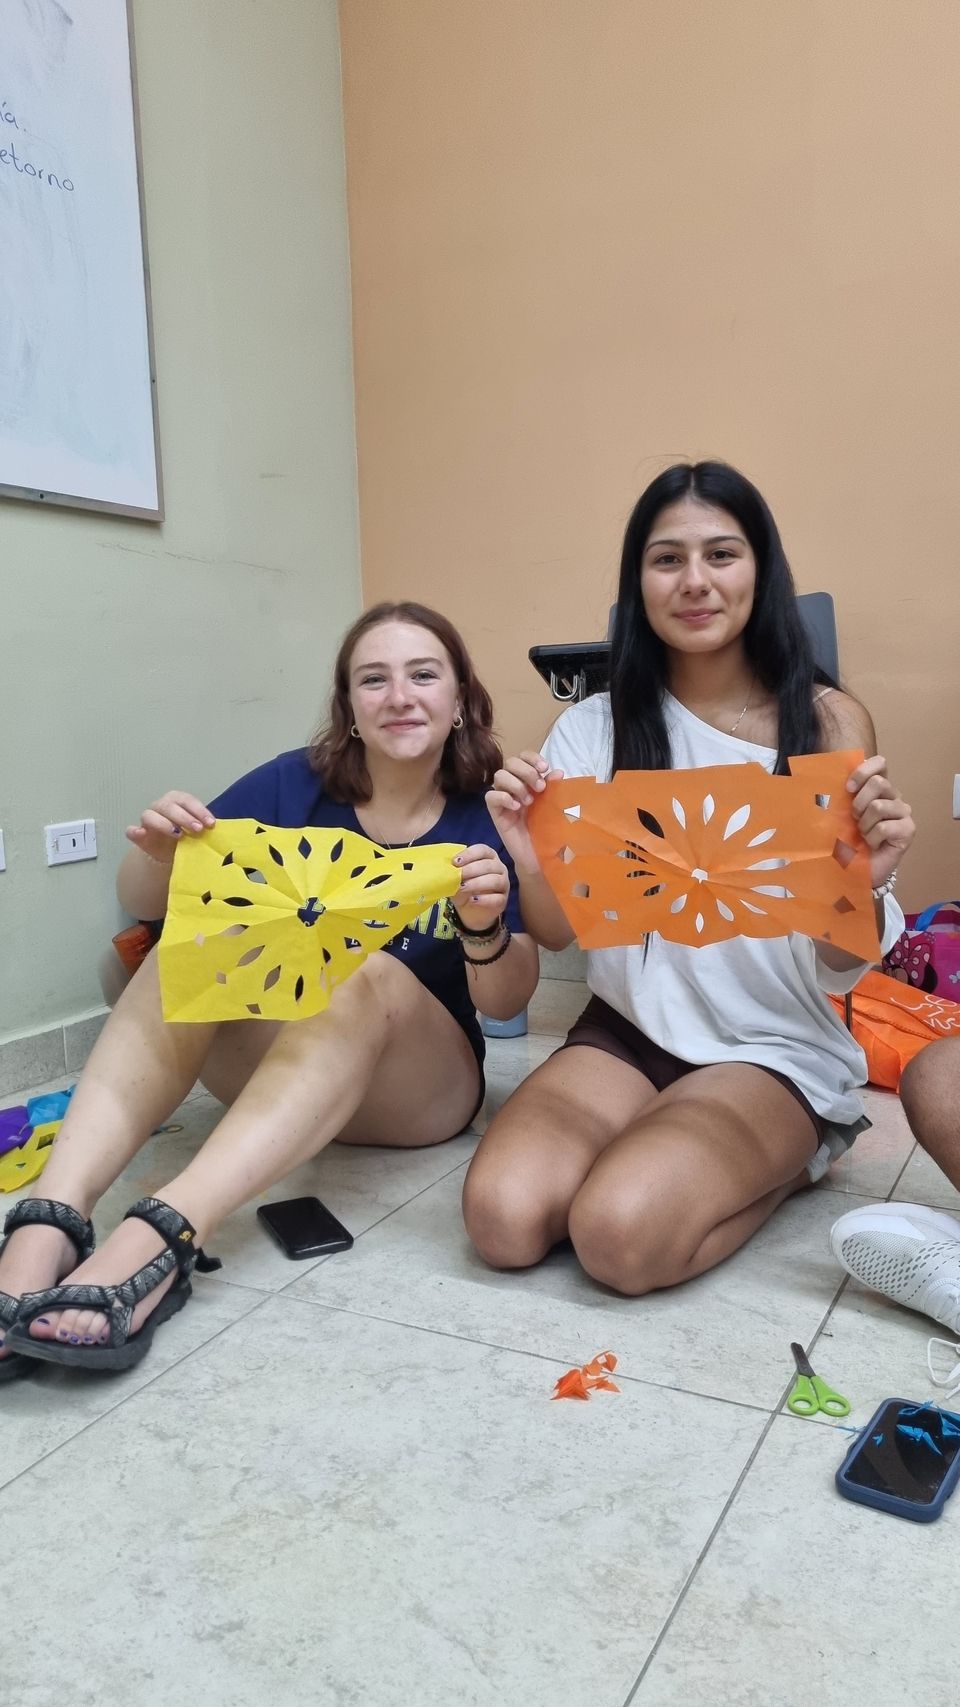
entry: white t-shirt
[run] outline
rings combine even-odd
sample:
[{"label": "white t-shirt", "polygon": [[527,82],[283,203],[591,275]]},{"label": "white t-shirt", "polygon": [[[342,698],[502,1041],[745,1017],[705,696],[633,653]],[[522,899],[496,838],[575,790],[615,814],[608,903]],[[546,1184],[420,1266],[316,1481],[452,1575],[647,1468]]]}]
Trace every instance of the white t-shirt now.
[{"label": "white t-shirt", "polygon": [[[588,988],[664,1049],[690,1064],[744,1062],[771,1068],[787,1076],[828,1123],[846,1125],[864,1114],[856,1088],[866,1082],[865,1055],[824,995],[852,989],[866,969],[865,965],[840,974],[823,964],[810,939],[800,935],[768,939],[742,937],[694,948],[668,942],[654,933],[646,945],[588,951]],[[562,713],[543,746],[543,756],[566,775],[610,779],[613,735],[609,696],[599,693]],[[777,753],[725,733],[700,720],[668,693],[663,703],[674,769],[755,761],[772,773]],[[883,949],[886,953],[904,928],[903,914],[892,896],[886,897]]]}]

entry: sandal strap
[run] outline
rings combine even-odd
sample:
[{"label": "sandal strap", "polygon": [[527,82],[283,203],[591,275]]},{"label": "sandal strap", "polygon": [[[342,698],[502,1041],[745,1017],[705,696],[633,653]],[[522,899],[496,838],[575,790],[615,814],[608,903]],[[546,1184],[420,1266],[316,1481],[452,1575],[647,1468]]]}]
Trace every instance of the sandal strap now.
[{"label": "sandal strap", "polygon": [[120,1284],[62,1284],[22,1295],[17,1325],[22,1331],[48,1312],[75,1309],[94,1311],[109,1316],[111,1345],[122,1344],[128,1336],[135,1306],[167,1279],[177,1265],[174,1252],[166,1249]]},{"label": "sandal strap", "polygon": [[48,1312],[75,1309],[94,1311],[109,1317],[111,1346],[115,1348],[127,1342],[135,1307],[176,1270],[179,1277],[177,1285],[188,1284],[190,1275],[195,1265],[203,1271],[221,1267],[219,1260],[207,1258],[194,1244],[195,1231],[180,1213],[158,1198],[144,1198],[130,1208],[125,1217],[143,1219],[165,1242],[165,1248],[126,1280],[116,1285],[64,1284],[22,1295],[17,1316],[17,1330],[22,1336],[34,1321]]},{"label": "sandal strap", "polygon": [[[66,1284],[23,1294],[21,1301],[20,1322],[31,1321],[47,1311],[60,1311],[70,1309],[92,1310],[101,1313],[112,1313],[117,1303],[121,1287],[95,1284]],[[121,1306],[125,1304],[126,1300],[121,1300]]]},{"label": "sandal strap", "polygon": [[77,1252],[78,1262],[86,1261],[92,1253],[95,1245],[95,1234],[91,1222],[82,1217],[72,1206],[58,1201],[39,1198],[24,1199],[14,1206],[7,1216],[4,1226],[4,1239],[8,1238],[18,1228],[29,1225],[43,1225],[53,1227],[65,1234],[72,1242]]},{"label": "sandal strap", "polygon": [[13,1326],[19,1315],[20,1300],[0,1290],[0,1328],[8,1329]]},{"label": "sandal strap", "polygon": [[195,1243],[196,1231],[181,1214],[162,1200],[150,1197],[141,1199],[128,1210],[125,1217],[141,1219],[163,1238],[181,1276],[188,1277],[196,1266],[202,1274],[222,1268],[221,1260],[207,1256]]}]

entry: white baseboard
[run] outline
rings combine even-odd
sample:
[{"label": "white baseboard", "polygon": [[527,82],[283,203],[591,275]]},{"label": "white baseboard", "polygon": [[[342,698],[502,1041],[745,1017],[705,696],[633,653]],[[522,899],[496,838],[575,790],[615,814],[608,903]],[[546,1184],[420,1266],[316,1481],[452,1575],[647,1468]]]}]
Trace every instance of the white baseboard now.
[{"label": "white baseboard", "polygon": [[105,1022],[108,1010],[104,1008],[50,1028],[12,1037],[0,1042],[0,1095],[9,1101],[19,1093],[60,1078],[75,1078],[85,1063]]}]

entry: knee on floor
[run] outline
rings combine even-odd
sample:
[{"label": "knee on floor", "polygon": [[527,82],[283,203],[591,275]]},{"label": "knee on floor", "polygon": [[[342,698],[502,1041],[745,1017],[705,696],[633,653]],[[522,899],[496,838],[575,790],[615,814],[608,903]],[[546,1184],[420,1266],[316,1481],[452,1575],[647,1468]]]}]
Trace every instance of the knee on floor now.
[{"label": "knee on floor", "polygon": [[531,1192],[507,1174],[494,1174],[492,1170],[474,1166],[467,1175],[463,1197],[463,1215],[468,1234],[478,1252],[491,1267],[505,1269],[530,1267],[542,1259],[550,1245],[546,1214]]},{"label": "knee on floor", "polygon": [[684,1265],[654,1223],[654,1219],[635,1206],[619,1206],[585,1188],[574,1199],[570,1214],[570,1237],[581,1266],[596,1281],[625,1296],[635,1297],[678,1283],[684,1276]]}]

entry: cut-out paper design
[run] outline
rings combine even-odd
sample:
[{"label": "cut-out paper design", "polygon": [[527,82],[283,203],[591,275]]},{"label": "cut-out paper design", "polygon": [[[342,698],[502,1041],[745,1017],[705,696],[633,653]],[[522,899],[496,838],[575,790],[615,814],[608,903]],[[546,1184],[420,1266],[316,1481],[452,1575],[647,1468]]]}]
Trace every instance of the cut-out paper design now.
[{"label": "cut-out paper design", "polygon": [[621,1389],[607,1377],[616,1369],[618,1358],[610,1351],[605,1351],[583,1366],[567,1371],[556,1383],[551,1399],[573,1399],[588,1400],[591,1391],[604,1390],[619,1393]]},{"label": "cut-out paper design", "polygon": [[8,1148],[0,1158],[0,1193],[14,1192],[31,1183],[39,1176],[50,1157],[54,1140],[62,1122],[56,1121],[33,1127],[25,1126],[21,1142]]},{"label": "cut-out paper design", "polygon": [[541,867],[583,949],[638,944],[650,932],[692,947],[743,937],[777,937],[796,932],[827,942],[868,962],[880,958],[867,849],[854,819],[846,784],[862,753],[833,753],[794,757],[790,776],[771,776],[757,763],[657,772],[620,772],[609,784],[582,778],[550,782],[529,810],[529,826]]},{"label": "cut-out paper design", "polygon": [[202,834],[183,838],[175,855],[166,920],[158,952],[164,1018],[169,1021],[202,1022],[255,1018],[286,1020],[311,1017],[326,1008],[334,989],[356,971],[370,953],[391,940],[433,904],[457,892],[461,875],[452,862],[463,847],[453,843],[385,850],[355,832],[315,828],[284,829],[265,826],[252,819],[222,819]]},{"label": "cut-out paper design", "polygon": [[29,1184],[39,1176],[50,1157],[54,1141],[62,1123],[75,1089],[73,1085],[65,1090],[45,1093],[29,1098],[26,1104],[0,1111],[0,1193],[13,1192]]}]

